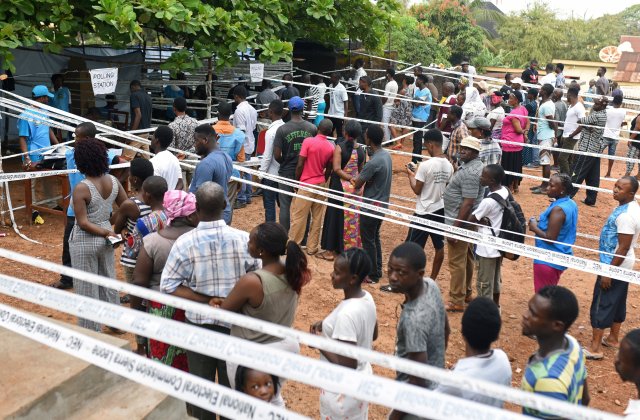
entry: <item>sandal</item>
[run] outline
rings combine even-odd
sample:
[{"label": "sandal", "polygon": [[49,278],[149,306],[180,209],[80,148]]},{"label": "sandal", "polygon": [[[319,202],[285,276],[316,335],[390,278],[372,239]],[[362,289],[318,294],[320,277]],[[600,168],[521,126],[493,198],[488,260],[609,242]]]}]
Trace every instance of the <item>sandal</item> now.
[{"label": "sandal", "polygon": [[312,256],[316,255],[319,252],[317,251],[310,251],[308,250],[306,251],[307,255]]},{"label": "sandal", "polygon": [[392,150],[401,150],[403,148],[402,144],[397,144],[391,147]]},{"label": "sandal", "polygon": [[327,261],[334,261],[335,259],[334,255],[330,253],[326,252],[322,252],[315,256],[318,258]]},{"label": "sandal", "polygon": [[583,347],[583,352],[585,356],[586,359],[589,360],[599,361],[604,359],[604,355],[601,353],[591,353],[588,349],[584,348]]},{"label": "sandal", "polygon": [[602,346],[609,348],[617,349],[618,347],[618,345],[615,345],[610,343],[603,337],[601,342]]},{"label": "sandal", "polygon": [[51,285],[51,287],[61,290],[66,290],[73,289],[73,284],[70,285],[62,282],[63,281],[59,281]]},{"label": "sandal", "polygon": [[546,189],[544,190],[541,188],[537,188],[531,191],[534,194],[546,195],[547,194],[547,190]]},{"label": "sandal", "polygon": [[464,310],[464,306],[462,305],[458,305],[451,303],[453,302],[448,302],[445,307],[446,311],[449,312],[463,312]]},{"label": "sandal", "polygon": [[391,286],[389,285],[385,285],[380,287],[380,290],[384,292],[395,293],[395,292]]}]

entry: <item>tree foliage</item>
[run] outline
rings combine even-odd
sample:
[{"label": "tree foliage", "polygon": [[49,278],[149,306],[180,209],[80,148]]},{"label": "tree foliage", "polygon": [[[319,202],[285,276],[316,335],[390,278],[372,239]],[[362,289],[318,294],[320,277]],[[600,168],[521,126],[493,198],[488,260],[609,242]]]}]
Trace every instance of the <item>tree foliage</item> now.
[{"label": "tree foliage", "polygon": [[11,63],[10,49],[42,42],[47,51],[55,52],[66,46],[78,46],[79,34],[87,34],[115,47],[122,47],[145,42],[152,44],[160,37],[177,46],[186,47],[173,55],[166,67],[185,70],[203,66],[202,59],[215,56],[217,66],[225,66],[238,60],[238,51],[259,50],[263,61],[274,61],[290,59],[293,41],[298,38],[306,38],[335,45],[348,36],[362,40],[366,47],[377,48],[390,22],[390,16],[398,7],[397,0],[381,0],[374,4],[368,0],[312,0],[300,1],[266,0],[255,1],[249,0],[12,0],[0,2],[0,59]]},{"label": "tree foliage", "polygon": [[426,26],[418,21],[414,16],[406,15],[398,19],[391,36],[391,49],[397,51],[399,60],[411,63],[427,65],[434,63],[447,65],[449,62],[449,51],[442,46],[432,37],[428,35]]}]

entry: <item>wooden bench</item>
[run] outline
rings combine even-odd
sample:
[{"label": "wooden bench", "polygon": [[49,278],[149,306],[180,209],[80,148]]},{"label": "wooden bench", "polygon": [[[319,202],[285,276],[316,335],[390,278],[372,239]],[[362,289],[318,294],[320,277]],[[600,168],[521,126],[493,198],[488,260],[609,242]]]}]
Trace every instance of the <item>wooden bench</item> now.
[{"label": "wooden bench", "polygon": [[42,213],[46,213],[64,216],[66,216],[68,207],[70,203],[70,190],[68,177],[65,173],[61,175],[55,175],[51,177],[59,181],[60,183],[62,195],[62,210],[55,209],[39,205],[33,203],[32,188],[32,184],[33,180],[29,178],[24,181],[24,192],[26,213],[29,223],[32,223],[32,213],[34,210]]}]

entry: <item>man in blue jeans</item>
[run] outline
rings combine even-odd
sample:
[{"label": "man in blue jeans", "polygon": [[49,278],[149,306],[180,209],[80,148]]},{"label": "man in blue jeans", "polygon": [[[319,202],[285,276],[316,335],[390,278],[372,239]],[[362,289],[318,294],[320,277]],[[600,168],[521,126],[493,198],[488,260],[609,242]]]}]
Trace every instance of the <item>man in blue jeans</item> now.
[{"label": "man in blue jeans", "polygon": [[[392,160],[387,150],[383,149],[381,145],[384,135],[382,128],[378,125],[370,125],[365,133],[365,142],[368,148],[370,158],[357,178],[351,181],[355,188],[359,189],[364,185],[363,197],[367,203],[373,200],[380,202],[374,204],[387,209],[390,196],[392,173]],[[382,220],[377,218],[361,215],[360,220],[360,233],[363,248],[367,253],[372,262],[372,267],[367,281],[371,283],[378,283],[382,273],[382,256],[380,238],[380,231]],[[367,213],[373,213],[369,209]]]}]

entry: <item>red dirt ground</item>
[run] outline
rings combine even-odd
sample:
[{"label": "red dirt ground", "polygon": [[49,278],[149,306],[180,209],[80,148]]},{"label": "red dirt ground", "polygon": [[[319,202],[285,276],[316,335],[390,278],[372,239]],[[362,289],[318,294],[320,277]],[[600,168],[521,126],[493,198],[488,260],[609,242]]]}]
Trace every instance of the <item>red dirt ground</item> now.
[{"label": "red dirt ground", "polygon": [[[533,295],[532,261],[524,257],[515,262],[506,261],[503,266],[502,316],[503,322],[502,334],[496,346],[504,349],[510,358],[513,371],[513,386],[518,388],[528,356],[536,349],[536,342],[521,335],[521,318],[528,300]],[[64,222],[63,217],[43,215],[46,222],[43,226],[29,226],[23,209],[15,213],[25,235],[44,243],[39,245],[22,240],[9,228],[0,228],[9,235],[0,239],[0,246],[55,262],[60,261]],[[587,361],[593,407],[611,412],[621,414],[629,399],[637,397],[631,384],[622,384],[614,369],[615,350],[605,349],[605,361]],[[325,317],[342,299],[341,293],[331,288],[329,277],[333,264],[310,256],[313,273],[312,282],[303,291],[294,327],[307,331],[310,324]],[[394,350],[395,330],[403,298],[399,295],[380,292],[378,286],[366,285],[366,289],[372,293],[377,305],[380,334],[374,345],[375,350],[391,354]],[[576,293],[580,303],[580,316],[570,332],[585,346],[590,339],[589,310],[595,276],[570,269],[562,275],[561,284],[570,288]],[[289,408],[317,419],[319,413],[318,390],[306,385],[288,382],[283,390]],[[611,194],[599,194],[597,207],[592,208],[579,203],[579,232],[598,235],[604,220],[615,206]],[[45,284],[52,284],[59,278],[56,274],[4,260],[0,272]],[[536,196],[528,193],[529,187],[534,185],[534,181],[524,180],[517,199],[521,204],[527,217],[540,214],[550,203],[545,196]],[[465,353],[460,331],[461,314],[453,314],[449,316],[452,331],[445,362],[450,368]],[[263,219],[262,203],[258,199],[244,209],[235,212],[234,226],[248,231]],[[386,222],[382,225],[383,262],[385,266],[391,249],[405,237],[407,228]],[[409,159],[394,154],[395,177],[391,193],[413,198],[405,173],[400,172]],[[74,317],[52,310],[1,295],[0,301],[30,311],[73,323]],[[623,333],[640,326],[640,320],[637,309],[640,304],[640,291],[632,286],[629,292],[627,321],[623,326]],[[446,301],[450,282],[446,260],[437,281]],[[14,207],[23,203],[23,192],[20,182],[12,182],[11,189]],[[383,419],[388,412],[386,407],[371,406],[370,419]],[[597,249],[597,241],[579,238],[578,245]],[[624,173],[624,164],[617,161],[613,172],[614,178]],[[5,162],[5,172],[19,170],[15,162]],[[316,358],[319,352],[303,347],[303,354]],[[597,259],[596,254],[578,250],[576,255]],[[375,367],[376,373],[393,377],[393,372]],[[433,249],[429,242],[427,252],[430,267]],[[624,156],[627,148],[621,142],[618,155]],[[603,181],[601,187],[613,187],[611,182]],[[576,198],[577,202],[585,197],[581,191]],[[118,278],[123,279],[122,272],[118,266]],[[127,338],[133,342],[132,334],[126,334]],[[527,171],[538,176],[539,171]],[[386,284],[384,276],[380,283]],[[603,161],[603,175],[606,169]]]}]

